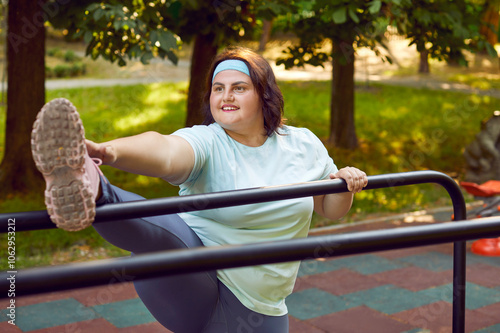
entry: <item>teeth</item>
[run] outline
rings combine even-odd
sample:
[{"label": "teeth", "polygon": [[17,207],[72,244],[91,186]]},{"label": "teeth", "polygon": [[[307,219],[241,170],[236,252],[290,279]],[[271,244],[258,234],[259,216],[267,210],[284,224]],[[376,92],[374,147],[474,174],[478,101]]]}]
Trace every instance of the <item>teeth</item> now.
[{"label": "teeth", "polygon": [[226,111],[235,110],[237,110],[237,108],[233,107],[223,107],[222,109]]}]

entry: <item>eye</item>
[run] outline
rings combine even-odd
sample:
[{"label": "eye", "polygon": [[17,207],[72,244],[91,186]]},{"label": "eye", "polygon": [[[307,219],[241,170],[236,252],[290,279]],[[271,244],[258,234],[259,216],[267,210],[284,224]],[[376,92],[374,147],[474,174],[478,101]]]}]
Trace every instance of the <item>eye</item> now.
[{"label": "eye", "polygon": [[234,89],[234,91],[238,92],[242,92],[245,91],[245,87],[241,86],[236,86]]},{"label": "eye", "polygon": [[213,89],[214,92],[219,92],[223,91],[223,88],[220,86],[215,86]]}]

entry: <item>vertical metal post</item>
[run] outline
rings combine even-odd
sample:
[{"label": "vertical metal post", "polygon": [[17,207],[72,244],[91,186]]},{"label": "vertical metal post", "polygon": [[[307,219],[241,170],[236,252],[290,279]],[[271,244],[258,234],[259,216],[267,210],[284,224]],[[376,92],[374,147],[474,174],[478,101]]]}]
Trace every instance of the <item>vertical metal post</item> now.
[{"label": "vertical metal post", "polygon": [[[465,333],[465,314],[466,292],[466,241],[458,241],[454,243],[453,268],[453,310],[452,327],[453,333]],[[448,192],[451,198],[453,204],[454,214],[453,221],[467,220],[465,201],[458,185],[452,179],[452,182],[440,183]]]},{"label": "vertical metal post", "polygon": [[466,245],[465,241],[454,242],[453,271],[453,314],[452,323],[453,333],[465,333],[465,316],[466,272]]}]

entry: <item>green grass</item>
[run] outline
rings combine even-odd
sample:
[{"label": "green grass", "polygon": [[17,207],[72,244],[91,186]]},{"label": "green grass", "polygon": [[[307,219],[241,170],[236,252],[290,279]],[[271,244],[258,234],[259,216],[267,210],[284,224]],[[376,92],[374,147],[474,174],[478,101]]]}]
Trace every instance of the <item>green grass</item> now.
[{"label": "green grass", "polygon": [[[492,111],[498,104],[498,100],[490,97],[424,89],[376,85],[372,85],[368,89],[360,87],[356,92],[356,110],[355,119],[360,148],[353,151],[348,151],[329,147],[330,154],[339,167],[350,165],[359,167],[371,175],[421,170],[437,170],[459,178],[464,172],[463,150],[474,138],[475,134],[480,130],[480,122],[492,115]],[[357,195],[353,208],[343,222],[359,219],[375,213],[394,212],[404,212],[452,204],[446,191],[437,185],[419,185],[362,192]],[[289,124],[311,128],[322,140],[327,140],[329,127],[329,84],[325,82],[297,82],[281,84],[287,104],[286,112]],[[314,222],[316,226],[332,223],[315,217]]]},{"label": "green grass", "polygon": [[449,77],[448,80],[454,82],[462,83],[479,90],[500,89],[500,77],[497,75],[487,75],[489,74],[481,75],[465,73],[460,74],[456,74]]},{"label": "green grass", "polygon": [[[359,167],[371,175],[408,171],[432,169],[459,177],[464,172],[463,150],[479,130],[481,121],[489,117],[500,102],[494,98],[450,92],[377,85],[367,87],[359,87],[356,92],[356,126],[360,145],[359,149],[351,151],[327,147],[339,168],[348,165]],[[61,96],[70,99],[80,111],[85,128],[87,138],[99,142],[152,130],[168,134],[184,126],[187,83],[163,83],[161,84],[73,89],[47,92],[47,100]],[[93,229],[70,233],[59,230],[25,232],[17,234],[18,267],[41,266],[81,260],[87,260],[127,254],[102,240]],[[357,194],[352,211],[340,223],[346,223],[376,214],[405,212],[450,204],[446,190],[434,185],[419,185],[361,192]],[[329,82],[281,82],[281,87],[285,97],[285,113],[290,125],[310,128],[325,142],[328,137],[330,86]],[[102,167],[104,172],[113,184],[149,198],[177,195],[178,189],[161,180],[129,174],[107,167]],[[11,212],[44,209],[40,193],[24,198],[13,198],[0,204],[0,212]],[[0,147],[3,147],[3,134],[5,122],[5,111],[0,108]],[[333,223],[314,216],[313,227]],[[5,239],[0,246],[0,257],[4,256],[6,243]]]}]

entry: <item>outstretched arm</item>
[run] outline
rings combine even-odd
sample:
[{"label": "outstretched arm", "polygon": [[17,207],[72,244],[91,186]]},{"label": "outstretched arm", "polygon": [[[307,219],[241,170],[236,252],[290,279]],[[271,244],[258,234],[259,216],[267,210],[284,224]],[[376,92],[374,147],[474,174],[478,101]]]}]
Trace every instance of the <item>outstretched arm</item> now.
[{"label": "outstretched arm", "polygon": [[163,135],[156,132],[148,132],[134,136],[122,138],[103,143],[96,143],[86,139],[88,153],[92,157],[101,159],[103,163],[128,172],[154,177],[159,177],[173,184],[179,184],[185,181],[194,167],[194,152],[190,144],[183,138],[173,135]]},{"label": "outstretched arm", "polygon": [[334,220],[340,219],[350,210],[353,200],[353,194],[361,191],[368,183],[367,174],[357,168],[349,167],[341,168],[336,174],[330,174],[330,179],[336,179],[340,178],[346,181],[349,192],[339,193],[335,193],[317,196],[314,197],[314,208],[315,212],[324,217]]}]

